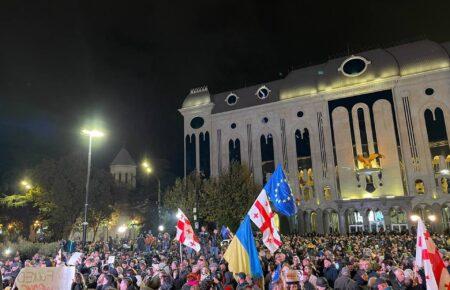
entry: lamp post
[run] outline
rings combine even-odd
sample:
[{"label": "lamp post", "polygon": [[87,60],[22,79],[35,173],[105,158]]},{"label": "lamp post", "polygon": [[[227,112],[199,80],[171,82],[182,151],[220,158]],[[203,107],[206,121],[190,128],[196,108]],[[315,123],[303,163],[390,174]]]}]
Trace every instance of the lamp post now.
[{"label": "lamp post", "polygon": [[93,138],[102,137],[104,136],[104,133],[98,130],[93,130],[83,129],[81,133],[89,137],[88,161],[87,175],[86,186],[85,195],[84,216],[84,222],[82,223],[83,229],[82,237],[82,241],[83,247],[86,243],[87,225],[88,225],[87,220],[88,202],[89,190],[89,186],[91,167],[92,144],[92,142]]},{"label": "lamp post", "polygon": [[[160,226],[161,222],[161,184],[160,180],[156,174],[153,175],[157,181],[158,185],[157,194],[158,194],[157,199],[158,199],[157,203],[158,213],[158,223]],[[144,171],[147,175],[150,175],[153,171],[148,161],[144,161],[142,164]]]}]

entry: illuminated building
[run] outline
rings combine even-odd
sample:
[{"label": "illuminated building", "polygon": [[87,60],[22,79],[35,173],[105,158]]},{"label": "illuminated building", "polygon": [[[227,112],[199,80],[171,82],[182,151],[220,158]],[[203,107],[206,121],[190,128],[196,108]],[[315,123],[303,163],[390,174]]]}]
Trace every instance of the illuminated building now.
[{"label": "illuminated building", "polygon": [[328,233],[332,231],[344,233],[365,230],[370,231],[407,229],[412,225],[409,216],[415,212],[428,222],[429,215],[437,215],[432,227],[436,232],[450,228],[450,197],[448,185],[450,176],[450,152],[448,140],[450,133],[450,41],[442,44],[424,40],[383,49],[375,49],[330,60],[325,63],[292,71],[282,79],[211,95],[206,86],[192,89],[184,101],[180,111],[184,118],[185,174],[197,170],[208,176],[217,176],[233,161],[244,163],[250,168],[256,181],[263,184],[278,163],[283,165],[300,206],[298,217],[289,220],[289,231]]}]

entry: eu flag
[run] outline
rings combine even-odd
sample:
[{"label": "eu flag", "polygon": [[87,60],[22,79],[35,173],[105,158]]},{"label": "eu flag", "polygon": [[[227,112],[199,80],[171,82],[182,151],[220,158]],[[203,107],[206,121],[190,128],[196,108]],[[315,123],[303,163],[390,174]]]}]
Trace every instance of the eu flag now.
[{"label": "eu flag", "polygon": [[267,183],[264,188],[270,200],[278,213],[288,216],[294,215],[297,211],[297,207],[289,185],[287,181],[286,177],[282,169],[281,165],[278,165],[275,171],[272,175]]}]

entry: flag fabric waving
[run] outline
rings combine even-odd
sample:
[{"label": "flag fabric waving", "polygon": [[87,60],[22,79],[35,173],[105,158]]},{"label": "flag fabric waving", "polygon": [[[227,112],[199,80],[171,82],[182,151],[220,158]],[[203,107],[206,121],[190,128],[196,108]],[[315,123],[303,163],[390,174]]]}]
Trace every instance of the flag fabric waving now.
[{"label": "flag fabric waving", "polygon": [[224,226],[224,224],[221,229],[221,233],[222,239],[227,240],[225,239],[230,239],[232,238],[232,234],[229,228]]},{"label": "flag fabric waving", "polygon": [[281,239],[276,226],[275,225],[275,221],[274,214],[270,206],[265,190],[263,189],[254,203],[247,214],[249,217],[261,231],[263,235],[263,242],[272,254],[282,245]]},{"label": "flag fabric waving", "polygon": [[419,218],[417,229],[416,254],[416,265],[424,268],[426,284],[426,289],[431,290],[446,289],[450,289],[450,276],[440,254],[439,249],[435,245],[424,225],[423,221]]},{"label": "flag fabric waving", "polygon": [[254,278],[259,278],[263,277],[263,273],[255,243],[251,227],[251,223],[248,215],[246,215],[239,228],[235,234],[223,257],[228,263],[229,270],[233,273],[237,273],[242,272]]},{"label": "flag fabric waving", "polygon": [[281,165],[279,164],[267,183],[264,188],[270,200],[278,213],[288,216],[291,216],[297,213],[297,207],[295,203],[295,199],[292,193]]},{"label": "flag fabric waving", "polygon": [[178,215],[177,213],[178,220],[176,228],[177,232],[176,235],[175,240],[177,240],[182,244],[193,249],[197,252],[199,252],[201,248],[198,237],[195,235],[191,224],[187,217],[184,214],[179,208],[178,210]]}]

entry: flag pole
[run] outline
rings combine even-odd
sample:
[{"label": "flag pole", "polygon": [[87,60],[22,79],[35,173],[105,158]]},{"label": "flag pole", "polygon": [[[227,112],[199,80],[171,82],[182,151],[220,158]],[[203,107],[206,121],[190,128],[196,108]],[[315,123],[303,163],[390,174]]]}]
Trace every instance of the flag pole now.
[{"label": "flag pole", "polygon": [[183,261],[182,248],[182,246],[181,241],[180,243],[179,241],[180,249],[180,265]]}]

